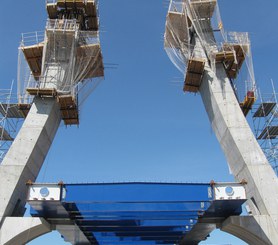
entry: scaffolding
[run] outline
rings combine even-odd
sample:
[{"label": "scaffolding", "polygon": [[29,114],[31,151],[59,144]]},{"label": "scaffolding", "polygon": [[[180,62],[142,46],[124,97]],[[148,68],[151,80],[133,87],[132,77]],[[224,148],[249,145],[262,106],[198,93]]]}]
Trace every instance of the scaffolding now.
[{"label": "scaffolding", "polygon": [[49,97],[55,97],[59,103],[61,108],[61,115],[65,125],[79,125],[79,107],[86,98],[104,77],[104,69],[99,37],[99,27],[97,6],[98,2],[94,0],[46,0],[46,6],[49,18],[44,33],[33,33],[23,34],[21,44],[19,50],[18,87],[18,96],[19,104],[26,115],[34,96]]},{"label": "scaffolding", "polygon": [[197,93],[201,85],[204,72],[206,65],[211,67],[215,73],[218,64],[223,65],[229,79],[233,86],[240,105],[244,114],[247,115],[256,99],[256,86],[254,74],[250,41],[247,33],[227,32],[224,29],[219,10],[217,0],[171,0],[166,19],[164,42],[164,47],[170,59],[183,75],[184,77],[183,91]]},{"label": "scaffolding", "polygon": [[272,93],[268,94],[263,94],[259,93],[260,102],[255,104],[254,110],[252,110],[255,135],[261,147],[277,175],[278,175],[278,107],[277,102],[278,96],[275,90],[273,81],[271,81],[272,85]]},{"label": "scaffolding", "polygon": [[1,89],[0,92],[0,163],[1,163],[9,149],[17,133],[19,127],[19,123],[23,120],[20,119],[24,118],[24,116],[21,111],[20,111],[17,103],[15,103],[16,99],[16,96],[12,93],[13,91],[13,81],[10,89]]}]

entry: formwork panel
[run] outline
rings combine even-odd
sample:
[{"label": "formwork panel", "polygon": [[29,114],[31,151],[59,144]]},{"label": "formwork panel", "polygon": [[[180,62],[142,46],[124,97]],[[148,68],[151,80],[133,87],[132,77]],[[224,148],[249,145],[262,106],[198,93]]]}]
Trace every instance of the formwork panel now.
[{"label": "formwork panel", "polygon": [[26,90],[30,95],[37,96],[42,96],[53,97],[57,95],[57,93],[56,89],[50,88],[27,88]]},{"label": "formwork panel", "polygon": [[202,59],[198,59],[194,58],[189,60],[188,63],[187,71],[184,84],[184,92],[198,92],[200,86],[202,81],[203,72],[204,72],[205,61]]},{"label": "formwork panel", "polygon": [[76,101],[74,97],[70,95],[61,95],[57,97],[57,100],[60,105],[61,116],[64,121],[65,125],[78,125],[79,123],[79,116],[78,109]]},{"label": "formwork panel", "polygon": [[91,44],[87,45],[84,45],[77,48],[76,62],[77,64],[81,64],[84,56],[88,55],[89,57],[88,56],[89,61],[85,62],[88,64],[86,69],[84,72],[85,76],[84,79],[87,79],[95,77],[100,77],[104,76],[104,72],[103,59],[101,53],[101,48],[99,44]]},{"label": "formwork panel", "polygon": [[214,12],[216,5],[217,1],[215,0],[191,0],[190,4],[192,8],[196,14],[199,18],[211,18]]},{"label": "formwork panel", "polygon": [[226,72],[228,77],[231,79],[235,79],[236,78],[238,73],[241,68],[243,63],[245,60],[245,53],[248,52],[248,45],[243,45],[226,43],[223,46],[222,50],[220,52],[216,53],[215,60],[216,62],[220,62],[224,63]]},{"label": "formwork panel", "polygon": [[165,35],[165,40],[164,45],[165,47],[180,48],[180,44],[179,41],[180,39],[184,43],[188,41],[189,37],[188,30],[187,16],[183,13],[169,11],[167,15]]},{"label": "formwork panel", "polygon": [[39,78],[41,74],[42,63],[42,59],[44,43],[40,43],[35,45],[29,46],[20,47],[30,68],[31,71],[35,79],[35,80],[39,80]]}]

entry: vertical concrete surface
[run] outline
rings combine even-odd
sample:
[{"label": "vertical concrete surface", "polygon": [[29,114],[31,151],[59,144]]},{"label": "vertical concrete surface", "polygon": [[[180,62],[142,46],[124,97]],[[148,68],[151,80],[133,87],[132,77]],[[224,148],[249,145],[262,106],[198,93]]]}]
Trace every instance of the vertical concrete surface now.
[{"label": "vertical concrete surface", "polygon": [[6,156],[0,166],[0,228],[5,217],[10,216],[22,216],[24,213],[24,207],[26,202],[27,192],[27,188],[26,183],[28,180],[35,181],[38,175],[45,158],[51,145],[61,120],[59,108],[55,98],[42,98],[36,97],[34,102],[26,119],[16,138]]},{"label": "vertical concrete surface", "polygon": [[[201,95],[212,127],[226,157],[227,161],[232,173],[237,181],[247,180],[246,188],[247,194],[253,215],[265,215],[265,217],[269,217],[269,221],[263,229],[272,240],[272,244],[278,244],[278,179],[267,160],[251,130],[247,121],[240,108],[229,80],[222,64],[216,65],[216,74],[212,71],[210,67],[206,66],[205,72],[200,90]],[[265,226],[265,222],[259,225]]]},{"label": "vertical concrete surface", "polygon": [[7,219],[6,217],[0,230],[0,244],[11,245],[20,245],[25,244],[31,241],[36,238],[52,231],[52,228],[50,224],[43,219],[42,218],[22,217],[8,217]]}]

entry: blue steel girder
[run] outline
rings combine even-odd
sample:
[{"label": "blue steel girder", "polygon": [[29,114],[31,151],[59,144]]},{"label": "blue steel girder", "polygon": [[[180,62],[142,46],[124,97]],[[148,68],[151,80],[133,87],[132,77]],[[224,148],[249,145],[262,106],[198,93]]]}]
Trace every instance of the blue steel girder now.
[{"label": "blue steel girder", "polygon": [[233,193],[225,196],[223,186],[216,188],[210,184],[190,184],[178,183],[174,184],[164,183],[109,183],[105,184],[72,184],[56,185],[56,195],[50,187],[47,193],[47,186],[39,185],[30,186],[29,203],[33,209],[31,213],[35,216],[43,217],[51,223],[55,224],[57,217],[61,223],[61,219],[70,220],[80,228],[91,244],[177,244],[185,238],[198,223],[207,223],[210,228],[212,223],[217,222],[226,218],[231,215],[239,215],[241,212],[241,206],[245,201],[245,195],[241,195],[236,188],[240,187],[245,188],[239,184],[235,184]]}]

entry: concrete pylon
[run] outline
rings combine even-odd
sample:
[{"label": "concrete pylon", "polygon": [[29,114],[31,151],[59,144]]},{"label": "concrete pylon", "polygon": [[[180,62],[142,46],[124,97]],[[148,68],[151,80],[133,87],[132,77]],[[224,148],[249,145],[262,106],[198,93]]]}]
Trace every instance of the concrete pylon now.
[{"label": "concrete pylon", "polygon": [[52,231],[54,227],[53,227],[46,221],[42,218],[24,217],[7,217],[4,221],[2,226],[0,230],[0,244],[9,245],[20,245],[25,244],[31,241],[36,238]]},{"label": "concrete pylon", "polygon": [[24,215],[28,187],[27,189],[26,183],[28,180],[35,181],[38,175],[45,158],[51,145],[57,130],[60,124],[61,118],[59,104],[57,103],[55,98],[44,98],[36,97],[33,103],[29,113],[25,121],[16,138],[0,166],[0,229],[5,217],[12,216],[20,216]]},{"label": "concrete pylon", "polygon": [[[248,203],[257,222],[271,243],[268,244],[278,244],[278,179],[256,140],[245,117],[242,112],[235,95],[229,80],[222,64],[216,64],[216,72],[213,72],[210,66],[206,65],[202,83],[200,88],[200,92],[204,104],[212,127],[226,157],[230,169],[235,178],[239,182],[243,180],[247,181],[246,188],[247,196],[249,200]],[[264,222],[261,222],[260,215],[264,216]]]}]

